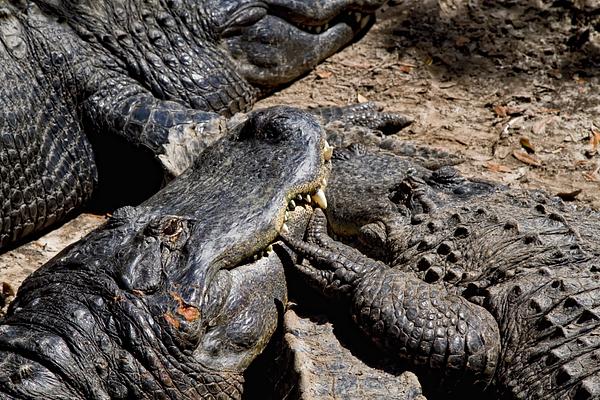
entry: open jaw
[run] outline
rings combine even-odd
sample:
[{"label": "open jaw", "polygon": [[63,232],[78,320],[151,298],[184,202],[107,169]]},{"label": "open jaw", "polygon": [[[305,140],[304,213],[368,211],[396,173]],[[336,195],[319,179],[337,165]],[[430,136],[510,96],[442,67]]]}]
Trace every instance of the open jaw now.
[{"label": "open jaw", "polygon": [[[181,347],[193,349],[193,361],[211,370],[241,373],[264,348],[277,325],[278,315],[286,301],[286,288],[281,259],[270,248],[282,230],[295,229],[299,219],[291,209],[302,206],[297,198],[326,207],[324,191],[332,152],[319,125],[311,115],[287,106],[253,112],[239,127],[234,127],[232,136],[207,149],[195,167],[187,172],[142,206],[162,215],[169,213],[184,217],[189,232],[183,246],[177,253],[179,263],[161,268],[168,281],[162,285],[167,296],[158,301],[159,317]],[[286,225],[286,215],[290,220]]]},{"label": "open jaw", "polygon": [[234,60],[241,75],[253,84],[267,91],[277,86],[290,82],[309,71],[320,62],[336,52],[366,31],[374,21],[376,6],[364,7],[345,2],[324,3],[321,8],[311,9],[309,2],[288,2],[276,0],[259,6],[262,12],[255,14],[261,17],[246,26],[230,25],[224,29],[221,37],[222,43]]},{"label": "open jaw", "polygon": [[[26,279],[0,326],[0,398],[4,392],[19,398],[31,398],[32,389],[42,398],[147,398],[152,393],[168,393],[170,398],[202,398],[209,393],[216,397],[226,394],[233,398],[241,397],[243,371],[264,348],[275,330],[287,297],[282,261],[269,247],[278,237],[280,231],[301,229],[314,204],[326,206],[324,192],[331,154],[320,125],[310,114],[286,106],[251,113],[245,121],[232,128],[232,135],[217,142],[206,150],[194,166],[138,207],[126,207],[115,212],[106,225],[66,250]],[[10,378],[25,368],[33,372],[17,383]],[[139,385],[140,375],[145,379],[141,390]]]}]

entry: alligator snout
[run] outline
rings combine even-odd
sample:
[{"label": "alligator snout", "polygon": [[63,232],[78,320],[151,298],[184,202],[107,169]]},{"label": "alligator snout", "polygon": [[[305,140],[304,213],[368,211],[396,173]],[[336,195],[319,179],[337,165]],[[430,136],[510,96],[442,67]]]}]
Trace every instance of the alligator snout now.
[{"label": "alligator snout", "polygon": [[221,34],[223,45],[236,62],[238,72],[251,83],[267,91],[274,87],[290,81],[307,72],[317,64],[349,43],[357,36],[365,32],[374,20],[374,12],[386,2],[382,0],[356,1],[341,0],[331,1],[320,0],[300,1],[268,0],[252,6],[246,4],[236,12]]}]

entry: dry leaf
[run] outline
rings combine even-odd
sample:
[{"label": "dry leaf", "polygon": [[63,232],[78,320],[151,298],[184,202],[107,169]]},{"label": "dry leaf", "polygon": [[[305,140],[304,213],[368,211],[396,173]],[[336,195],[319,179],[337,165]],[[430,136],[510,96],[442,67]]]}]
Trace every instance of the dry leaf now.
[{"label": "dry leaf", "polygon": [[582,189],[576,189],[576,190],[569,192],[561,192],[557,193],[558,197],[565,201],[574,201],[578,195],[582,192]]},{"label": "dry leaf", "polygon": [[600,132],[598,131],[592,130],[592,134],[590,138],[590,142],[591,150],[592,152],[596,152],[600,143]]},{"label": "dry leaf", "polygon": [[531,142],[527,137],[521,137],[520,139],[520,143],[523,148],[530,154],[535,153],[535,148]]},{"label": "dry leaf", "polygon": [[545,132],[546,126],[549,120],[548,118],[545,118],[533,124],[532,128],[532,132],[536,135],[539,135]]},{"label": "dry leaf", "polygon": [[368,101],[368,99],[364,96],[359,93],[357,95],[357,101],[360,103],[367,103]]},{"label": "dry leaf", "polygon": [[330,78],[334,75],[333,72],[332,72],[328,70],[318,70],[315,72],[318,78],[323,79],[328,79]]},{"label": "dry leaf", "polygon": [[461,47],[466,45],[466,44],[470,43],[470,39],[468,37],[464,36],[458,36],[455,40],[455,44],[457,47]]},{"label": "dry leaf", "polygon": [[536,158],[522,151],[514,151],[512,154],[516,159],[528,165],[538,167],[542,165],[540,161]]},{"label": "dry leaf", "polygon": [[586,180],[592,182],[600,182],[600,177],[597,172],[598,171],[589,171],[583,174],[583,175]]},{"label": "dry leaf", "polygon": [[2,282],[1,288],[1,292],[4,296],[8,297],[10,296],[11,297],[15,295],[15,291],[11,285],[7,282]]},{"label": "dry leaf", "polygon": [[499,117],[503,118],[508,116],[507,107],[499,105],[495,105],[493,108],[493,110],[496,114]]},{"label": "dry leaf", "polygon": [[508,167],[504,165],[490,161],[491,162],[487,162],[485,166],[489,170],[493,172],[504,173],[509,173],[513,171]]}]

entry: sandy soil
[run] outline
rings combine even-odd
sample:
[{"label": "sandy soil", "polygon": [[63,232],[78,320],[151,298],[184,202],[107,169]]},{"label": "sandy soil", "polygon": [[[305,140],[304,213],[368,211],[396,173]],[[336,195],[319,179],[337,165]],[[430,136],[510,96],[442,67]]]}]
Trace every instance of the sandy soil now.
[{"label": "sandy soil", "polygon": [[379,21],[365,38],[322,64],[311,74],[287,89],[263,101],[260,105],[291,104],[300,106],[349,104],[370,100],[384,105],[387,110],[400,111],[416,121],[397,136],[405,140],[441,148],[462,155],[464,161],[458,168],[469,176],[483,177],[511,185],[544,189],[568,198],[578,191],[577,200],[600,208],[600,180],[597,150],[600,139],[600,100],[598,67],[600,63],[600,3],[595,0],[596,8],[588,7],[582,2],[552,7],[551,2],[535,1],[406,1],[385,11]]},{"label": "sandy soil", "polygon": [[[544,189],[580,204],[600,208],[600,158],[597,153],[600,140],[600,100],[598,68],[600,64],[600,4],[593,0],[582,1],[508,0],[499,1],[413,0],[402,2],[383,11],[378,22],[362,40],[329,59],[309,75],[282,91],[260,102],[259,106],[287,104],[303,107],[318,105],[342,105],[374,100],[390,110],[405,113],[416,121],[397,135],[400,139],[437,147],[461,155],[464,161],[458,168],[469,176],[482,177],[511,185]],[[0,298],[16,291],[23,278],[69,243],[78,239],[105,219],[101,216],[83,215],[63,228],[0,257]]]}]

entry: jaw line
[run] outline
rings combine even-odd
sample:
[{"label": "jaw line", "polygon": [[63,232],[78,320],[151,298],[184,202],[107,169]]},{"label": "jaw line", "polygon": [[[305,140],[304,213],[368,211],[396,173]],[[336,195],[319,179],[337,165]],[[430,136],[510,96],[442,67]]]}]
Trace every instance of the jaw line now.
[{"label": "jaw line", "polygon": [[[340,23],[319,34],[308,33],[297,27],[286,22],[280,18],[268,15],[248,31],[244,31],[242,35],[225,39],[226,46],[233,50],[230,54],[237,60],[238,70],[249,82],[259,87],[268,89],[286,84],[308,72],[322,61],[338,51],[353,40],[355,33],[349,25]],[[296,46],[297,50],[292,55],[298,59],[290,61],[288,54],[278,46],[282,42],[278,41],[260,40],[259,34],[269,30],[264,27],[276,26],[283,27],[279,32],[287,32],[291,37],[295,37],[302,46]],[[259,47],[254,45],[246,39],[255,40]]]}]

